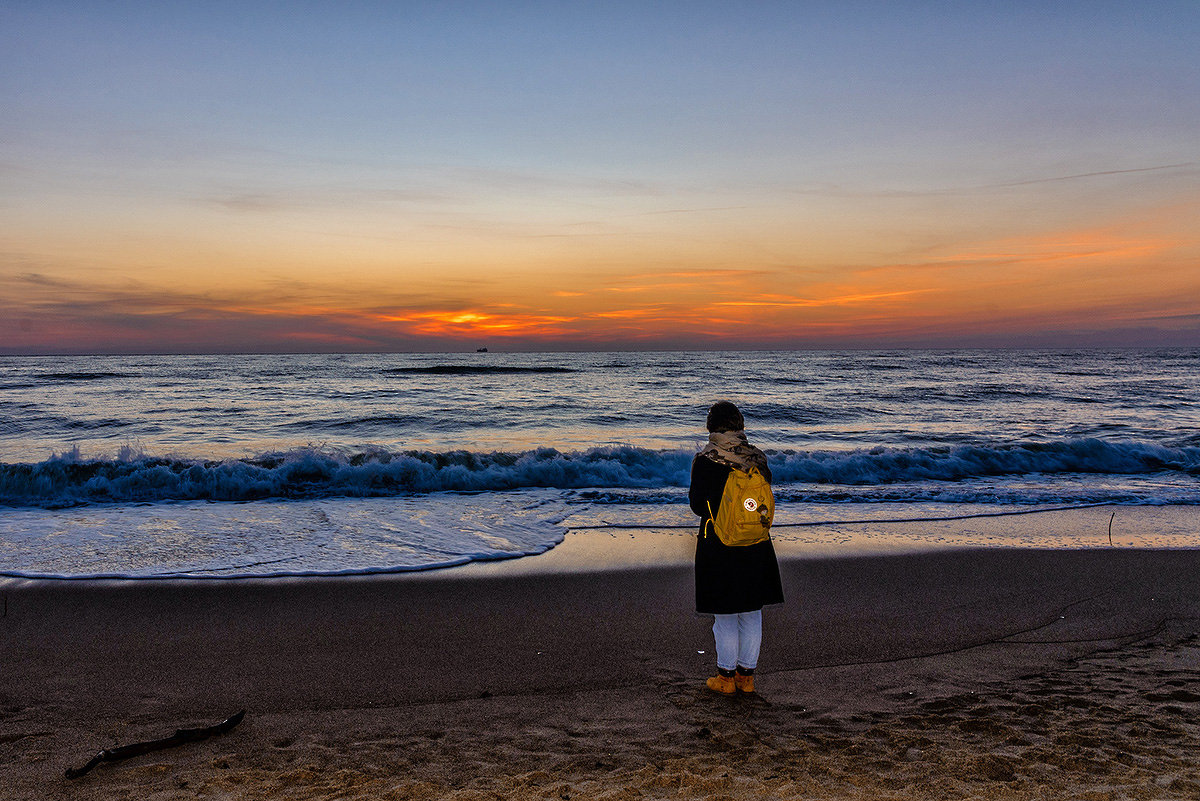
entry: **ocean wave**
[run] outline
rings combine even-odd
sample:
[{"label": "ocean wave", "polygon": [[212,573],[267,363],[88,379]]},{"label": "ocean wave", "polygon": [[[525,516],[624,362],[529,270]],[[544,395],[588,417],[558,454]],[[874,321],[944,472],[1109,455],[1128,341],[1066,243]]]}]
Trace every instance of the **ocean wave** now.
[{"label": "ocean wave", "polygon": [[[70,430],[90,431],[111,428],[119,428],[130,427],[137,424],[135,421],[119,419],[120,418],[101,418],[103,419],[81,420],[73,420],[63,423],[64,427]],[[144,426],[143,431],[147,430]]]},{"label": "ocean wave", "polygon": [[[211,461],[146,456],[126,449],[114,459],[84,459],[76,450],[36,464],[0,464],[0,505],[54,507],[82,504],[200,500],[237,501],[276,498],[366,497],[445,491],[483,492],[535,488],[628,488],[661,489],[687,486],[692,452],[616,446],[568,453],[545,447],[524,452],[410,451],[395,452],[379,449],[355,453],[309,448],[236,460]],[[770,460],[776,485],[797,484],[869,486],[927,482],[959,482],[987,477],[1071,474],[1143,475],[1169,472],[1188,480],[1200,476],[1200,447],[1079,439],[1065,441],[902,448],[880,447],[854,451],[770,451]]]},{"label": "ocean wave", "polygon": [[137,377],[133,374],[120,372],[102,371],[81,371],[77,372],[46,372],[36,376],[44,381],[54,382],[67,381],[91,381],[111,379],[120,379]]},{"label": "ocean wave", "polygon": [[958,481],[974,478],[1013,475],[1079,473],[1139,475],[1167,471],[1200,475],[1200,448],[1171,446],[1144,442],[1116,442],[1087,438],[1060,441],[922,448],[877,448],[848,452],[806,452],[782,454],[771,463],[776,482],[797,482],[874,485],[916,480],[939,481]]},{"label": "ocean wave", "polygon": [[754,413],[757,419],[770,422],[777,426],[792,424],[803,427],[810,427],[816,425],[826,425],[832,422],[859,420],[865,418],[878,418],[887,416],[887,412],[880,409],[843,402],[837,405],[806,404],[801,406],[783,403],[763,403],[755,406]]},{"label": "ocean wave", "polygon": [[383,414],[349,418],[339,418],[325,419],[305,418],[280,424],[281,429],[296,429],[308,431],[353,429],[365,428],[370,429],[379,428],[386,429],[424,427],[434,427],[434,421],[419,415]]},{"label": "ocean wave", "polygon": [[74,452],[35,464],[0,464],[0,505],[55,507],[91,503],[156,502],[190,500],[242,501],[275,498],[370,497],[441,491],[496,491],[533,488],[578,488],[594,486],[641,487],[682,484],[688,477],[691,454],[684,452],[660,452],[630,447],[605,447],[567,454],[548,447],[519,453],[425,452],[421,451],[346,453],[304,449],[240,460],[207,461],[142,456],[128,453],[117,459],[86,460]]},{"label": "ocean wave", "polygon": [[380,372],[390,374],[417,374],[461,376],[470,375],[513,374],[531,373],[540,374],[560,374],[577,372],[574,369],[554,366],[518,366],[496,365],[436,365],[432,366],[388,368]]}]

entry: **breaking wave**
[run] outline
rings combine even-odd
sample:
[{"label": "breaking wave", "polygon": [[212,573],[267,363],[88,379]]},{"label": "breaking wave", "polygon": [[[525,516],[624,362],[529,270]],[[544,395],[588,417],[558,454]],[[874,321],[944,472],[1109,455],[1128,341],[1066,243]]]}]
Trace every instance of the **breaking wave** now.
[{"label": "breaking wave", "polygon": [[[212,461],[147,456],[126,450],[113,459],[87,459],[74,450],[36,464],[0,464],[0,505],[53,508],[92,503],[146,503],[189,500],[238,501],[266,499],[391,496],[442,491],[484,492],[534,488],[623,488],[652,490],[687,486],[692,452],[628,447],[598,447],[579,452],[561,452],[550,447],[515,453],[492,453],[372,450],[355,453],[308,448],[245,459]],[[856,485],[861,486],[894,485],[910,482],[958,482],[989,477],[1068,474],[1172,475],[1187,482],[1198,479],[1196,498],[1200,496],[1200,447],[1076,439],[1053,442],[916,448],[876,448],[854,451],[774,451],[769,454],[776,484]]]},{"label": "breaking wave", "polygon": [[94,502],[149,502],[191,500],[241,501],[274,498],[299,498],[388,496],[439,491],[495,491],[531,488],[577,488],[593,486],[646,487],[687,481],[691,455],[684,452],[666,453],[631,447],[605,447],[572,454],[547,448],[518,453],[425,452],[419,451],[392,452],[380,450],[353,454],[307,449],[240,460],[206,461],[129,455],[113,460],[88,460],[71,453],[32,465],[0,465],[0,504],[52,508]]},{"label": "breaking wave", "polygon": [[1048,442],[921,448],[876,448],[845,453],[816,452],[783,454],[772,462],[775,481],[850,484],[884,484],[905,481],[957,481],[975,478],[1014,475],[1078,473],[1139,475],[1169,471],[1200,476],[1200,447],[1172,447],[1156,443],[1134,442],[1115,442],[1088,438]]}]

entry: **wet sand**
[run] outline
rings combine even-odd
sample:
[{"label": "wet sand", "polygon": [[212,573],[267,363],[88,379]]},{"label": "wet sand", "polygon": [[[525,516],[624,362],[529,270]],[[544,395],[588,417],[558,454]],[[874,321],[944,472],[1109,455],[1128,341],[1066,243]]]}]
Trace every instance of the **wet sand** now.
[{"label": "wet sand", "polygon": [[[0,580],[0,787],[10,799],[184,798],[838,798],[1197,798],[1200,787],[1200,551],[1113,548],[1091,550],[977,549],[818,557],[789,552],[782,564],[788,603],[767,611],[758,696],[718,697],[701,688],[713,665],[710,621],[692,614],[686,538],[642,538],[637,557],[598,563],[588,552],[614,552],[599,536],[576,537],[543,557],[421,574],[304,580],[95,582]],[[69,782],[62,770],[84,763],[99,750],[213,723],[245,708],[246,721],[223,736],[110,764]]]}]

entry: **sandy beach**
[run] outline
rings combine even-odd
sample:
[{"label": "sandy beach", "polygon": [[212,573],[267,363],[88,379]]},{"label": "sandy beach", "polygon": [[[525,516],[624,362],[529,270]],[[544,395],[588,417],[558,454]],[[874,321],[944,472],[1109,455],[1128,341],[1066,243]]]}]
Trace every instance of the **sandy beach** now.
[{"label": "sandy beach", "polygon": [[[787,604],[767,611],[758,696],[720,697],[701,688],[713,665],[710,621],[692,614],[688,538],[639,536],[635,543],[596,533],[573,536],[545,556],[424,573],[335,579],[79,582],[0,579],[0,786],[6,799],[190,798],[635,799],[1198,798],[1200,783],[1200,551],[1123,547],[1059,550],[1008,547],[809,555],[782,549]],[[243,708],[246,720],[228,734],[98,767],[78,780],[62,776],[103,749],[168,736],[179,728],[211,725]],[[1124,512],[1124,525],[1137,529],[1136,512]],[[604,562],[596,554],[634,554]]]}]

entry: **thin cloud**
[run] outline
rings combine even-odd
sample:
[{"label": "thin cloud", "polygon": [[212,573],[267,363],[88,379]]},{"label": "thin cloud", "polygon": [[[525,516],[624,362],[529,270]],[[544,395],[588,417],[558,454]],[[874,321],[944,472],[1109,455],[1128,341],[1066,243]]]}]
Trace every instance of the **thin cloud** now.
[{"label": "thin cloud", "polygon": [[74,285],[69,282],[39,273],[27,273],[13,276],[14,280],[24,283],[57,288],[70,287]]},{"label": "thin cloud", "polygon": [[1150,172],[1195,166],[1195,162],[1184,162],[1150,167],[1127,169],[1099,171],[1011,182],[983,185],[977,188],[997,188],[1030,185],[1044,183],[1068,181],[1103,176]]},{"label": "thin cloud", "polygon": [[1200,313],[1188,313],[1186,314],[1158,315],[1147,315],[1135,318],[1144,321],[1178,321],[1183,322],[1200,321]]},{"label": "thin cloud", "polygon": [[888,300],[933,291],[926,289],[915,289],[887,292],[850,294],[824,298],[809,298],[789,296],[762,296],[740,300],[718,301],[712,303],[713,306],[732,307],[808,308],[855,305],[880,300]]},{"label": "thin cloud", "polygon": [[752,207],[745,205],[736,205],[732,206],[722,206],[668,209],[643,212],[622,216],[637,217],[663,215],[685,214],[718,211],[743,210]]},{"label": "thin cloud", "polygon": [[770,271],[753,269],[713,269],[709,270],[671,271],[667,272],[638,274],[640,278],[654,277],[659,278],[683,278],[687,279],[698,278],[749,278],[770,275]]},{"label": "thin cloud", "polygon": [[958,186],[936,187],[925,189],[886,188],[874,189],[856,189],[833,183],[818,184],[801,187],[779,187],[780,191],[795,195],[853,199],[858,198],[914,198],[948,196],[971,194],[984,191],[1042,184],[1067,182],[1109,176],[1178,170],[1195,167],[1198,162],[1182,162],[1141,168],[1105,170],[1004,182]]},{"label": "thin cloud", "polygon": [[933,246],[922,249],[929,257],[919,261],[857,266],[850,271],[859,277],[882,273],[903,273],[912,274],[972,268],[986,269],[1019,265],[1051,265],[1057,263],[1113,263],[1125,259],[1144,259],[1170,251],[1184,244],[1180,239],[1123,235],[1117,228],[1080,231],[1076,230],[1030,237],[1012,238],[981,243],[974,247],[959,244],[953,245],[956,249],[943,255],[930,254],[948,246]]},{"label": "thin cloud", "polygon": [[[757,279],[772,275],[772,271],[756,269],[700,269],[698,270],[677,270],[640,272],[610,277],[604,290],[610,292],[640,292],[682,288],[694,289],[711,284],[726,285],[730,283],[752,279]],[[616,286],[612,284],[625,284],[625,286]]]},{"label": "thin cloud", "polygon": [[357,206],[396,204],[432,204],[447,203],[453,200],[451,196],[426,190],[352,187],[312,187],[289,190],[232,192],[203,198],[200,202],[234,212],[257,213],[304,210],[344,209]]},{"label": "thin cloud", "polygon": [[656,197],[663,195],[662,188],[636,179],[600,178],[567,174],[550,175],[546,173],[517,171],[471,167],[448,167],[436,171],[456,184],[463,183],[505,191],[527,193],[548,193],[555,194],[568,190],[573,193],[580,191],[592,194],[627,196]]},{"label": "thin cloud", "polygon": [[664,313],[662,306],[656,306],[639,309],[627,309],[613,310],[598,312],[592,312],[588,317],[608,320],[637,319],[653,318],[657,319],[661,318]]}]

